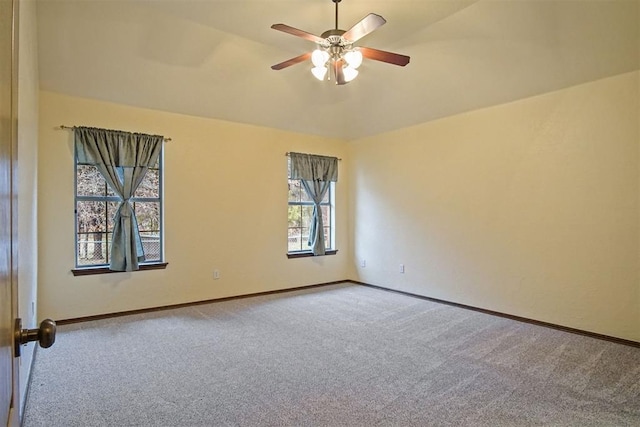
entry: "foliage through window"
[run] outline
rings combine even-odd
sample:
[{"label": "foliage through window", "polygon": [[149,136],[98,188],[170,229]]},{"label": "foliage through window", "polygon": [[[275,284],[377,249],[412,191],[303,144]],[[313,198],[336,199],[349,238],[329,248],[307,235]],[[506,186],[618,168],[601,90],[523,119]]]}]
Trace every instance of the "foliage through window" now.
[{"label": "foliage through window", "polygon": [[[76,223],[76,268],[105,266],[110,263],[110,255],[114,222],[113,220],[121,200],[108,185],[95,166],[76,165],[76,192],[75,201]],[[162,199],[161,195],[162,185],[162,154],[156,165],[148,170],[143,180],[130,201],[136,215],[145,256],[145,263],[162,262]]]},{"label": "foliage through window", "polygon": [[[300,180],[292,179],[288,179],[288,253],[297,252],[310,251],[311,249],[308,244],[309,231],[313,215],[313,201],[307,194]],[[326,250],[334,249],[333,234],[334,183],[331,184],[321,204],[323,218],[325,246]]]}]

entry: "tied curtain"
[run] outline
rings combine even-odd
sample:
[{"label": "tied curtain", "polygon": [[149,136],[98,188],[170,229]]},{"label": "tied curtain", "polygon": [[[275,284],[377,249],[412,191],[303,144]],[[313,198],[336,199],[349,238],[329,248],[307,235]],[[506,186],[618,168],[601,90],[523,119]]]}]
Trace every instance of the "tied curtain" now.
[{"label": "tied curtain", "polygon": [[85,127],[74,127],[76,158],[77,164],[95,166],[111,188],[120,197],[120,203],[115,215],[112,238],[110,270],[117,271],[131,271],[139,269],[138,263],[145,260],[143,247],[134,210],[129,201],[142,181],[149,168],[155,165],[162,148],[163,136],[151,135]]},{"label": "tied curtain", "polygon": [[332,182],[337,182],[338,174],[338,159],[334,157],[330,157],[300,153],[289,153],[291,164],[290,178],[301,180],[302,185],[308,196],[314,201],[312,220],[309,233],[308,244],[311,248],[313,254],[316,256],[325,254],[325,248],[324,229],[322,213],[320,205]]}]

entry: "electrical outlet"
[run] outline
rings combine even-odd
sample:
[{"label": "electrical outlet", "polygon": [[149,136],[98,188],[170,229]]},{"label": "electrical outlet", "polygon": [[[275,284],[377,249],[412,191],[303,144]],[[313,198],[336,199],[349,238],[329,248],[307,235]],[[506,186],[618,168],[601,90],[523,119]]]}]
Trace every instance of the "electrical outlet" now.
[{"label": "electrical outlet", "polygon": [[213,276],[214,280],[220,279],[220,271],[216,269],[213,272]]},{"label": "electrical outlet", "polygon": [[360,265],[363,268],[367,267],[366,266],[366,260],[364,259],[362,259]]},{"label": "electrical outlet", "polygon": [[405,273],[405,268],[404,264],[400,264],[399,267],[399,272],[401,273]]}]

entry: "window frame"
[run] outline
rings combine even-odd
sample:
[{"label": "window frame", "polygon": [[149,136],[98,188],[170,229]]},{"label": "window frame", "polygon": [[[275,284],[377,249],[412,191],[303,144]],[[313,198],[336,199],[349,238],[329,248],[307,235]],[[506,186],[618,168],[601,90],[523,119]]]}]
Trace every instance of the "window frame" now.
[{"label": "window frame", "polygon": [[[321,206],[329,206],[329,217],[330,225],[328,226],[329,232],[330,245],[328,248],[325,243],[325,255],[334,255],[338,252],[336,248],[335,231],[335,182],[331,182],[327,193],[328,197],[326,202],[322,202]],[[292,251],[289,250],[288,241],[287,242],[287,258],[295,258],[315,256],[311,249],[304,249]],[[291,201],[287,195],[288,200],[287,207],[287,215],[291,206],[314,206],[314,201]],[[291,181],[300,181],[302,180],[289,178],[289,172],[287,178],[288,190],[290,190]],[[290,227],[287,223],[287,238],[289,238],[289,231],[293,228],[298,228],[302,229],[302,227]],[[290,158],[288,161],[289,169],[290,171]],[[305,191],[303,187],[301,191]],[[301,239],[302,237],[302,233],[300,233]],[[326,224],[323,225],[327,228]]]},{"label": "window frame", "polygon": [[[120,202],[121,199],[117,196],[110,195],[98,196],[92,195],[88,196],[84,195],[78,196],[78,167],[77,156],[74,149],[74,251],[74,268],[71,270],[74,276],[110,273],[116,273],[116,271],[109,270],[109,251],[107,247],[106,263],[94,264],[79,264],[79,239],[80,233],[78,229],[78,202],[99,202],[108,204],[110,202]],[[129,202],[133,204],[139,202],[158,203],[159,207],[158,212],[159,258],[150,261],[146,261],[139,263],[139,271],[163,269],[169,264],[165,261],[164,240],[164,142],[157,160],[158,180],[158,197],[132,197]],[[103,232],[107,234],[107,246],[111,242],[109,234],[113,233],[106,230]],[[108,210],[105,210],[105,224],[109,223]],[[105,180],[106,193],[112,192]],[[149,168],[149,170],[153,170],[157,168]]]}]

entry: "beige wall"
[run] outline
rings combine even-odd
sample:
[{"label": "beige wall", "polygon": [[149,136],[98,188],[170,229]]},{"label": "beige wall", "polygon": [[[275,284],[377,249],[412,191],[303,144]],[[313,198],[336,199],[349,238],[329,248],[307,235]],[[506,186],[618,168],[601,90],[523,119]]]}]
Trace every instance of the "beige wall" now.
[{"label": "beige wall", "polygon": [[[23,321],[23,327],[28,328],[36,327],[40,318],[36,316],[37,305],[37,174],[38,106],[38,73],[37,50],[36,13],[35,1],[21,1],[20,5],[19,38],[18,107],[18,237],[18,315]],[[30,371],[35,343],[31,343],[21,349],[20,368],[20,400],[23,405]]]},{"label": "beige wall", "polygon": [[[422,295],[623,338],[640,341],[639,220],[639,72],[634,72],[496,107],[481,110],[353,142],[349,147],[354,256],[360,281]],[[399,273],[400,263],[405,264],[405,274]]]},{"label": "beige wall", "polygon": [[[41,92],[40,97],[39,184],[39,297],[41,314],[56,319],[71,318],[218,298],[341,280],[351,276],[347,225],[348,185],[346,146],[344,142],[247,125],[160,112]],[[160,134],[173,138],[165,147],[165,255],[169,264],[166,270],[73,277],[70,271],[74,265],[74,192],[72,132],[55,128],[63,124],[92,126]],[[300,151],[341,157],[340,179],[336,187],[337,255],[315,258],[287,259],[287,151]],[[214,267],[220,270],[221,279],[213,280]]]},{"label": "beige wall", "polygon": [[[140,109],[42,92],[40,98],[39,195],[39,292],[42,315],[61,319],[230,296],[350,278],[395,289],[632,340],[640,340],[639,80],[638,71],[492,108],[485,109],[349,143],[240,124]],[[72,133],[55,129],[59,124],[96,126],[165,134],[175,139],[166,145],[166,253],[169,266],[166,270],[81,277],[73,277],[73,167]],[[292,260],[286,259],[286,160],[284,153],[293,149],[342,157],[338,190],[338,256]],[[221,270],[221,280],[212,280],[213,268]],[[197,207],[190,213],[183,208],[190,204]],[[405,264],[405,273],[398,273],[400,263]]]}]

